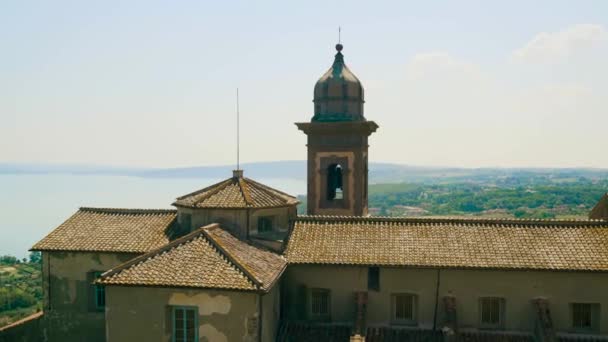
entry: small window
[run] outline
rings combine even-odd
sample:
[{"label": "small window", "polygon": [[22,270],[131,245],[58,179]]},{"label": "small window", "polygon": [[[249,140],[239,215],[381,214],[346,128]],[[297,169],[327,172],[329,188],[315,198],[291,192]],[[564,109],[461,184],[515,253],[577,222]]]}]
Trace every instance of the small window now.
[{"label": "small window", "polygon": [[[105,307],[105,288],[104,286],[99,284],[95,284],[94,287],[94,298],[95,308],[99,310],[104,309]],[[94,272],[93,275],[94,279],[97,279],[101,277],[102,272]]]},{"label": "small window", "polygon": [[369,267],[368,270],[368,290],[377,291],[381,290],[380,289],[380,271],[379,267]]},{"label": "small window", "polygon": [[496,328],[502,326],[503,322],[504,304],[504,299],[496,297],[486,297],[480,299],[480,322],[482,327],[492,328]]},{"label": "small window", "polygon": [[572,328],[578,330],[595,330],[599,319],[599,304],[587,303],[571,303]]},{"label": "small window", "polygon": [[330,312],[330,291],[325,289],[311,289],[311,312],[312,316],[320,317],[321,316],[329,316]]},{"label": "small window", "polygon": [[258,233],[264,233],[273,231],[273,219],[274,218],[265,216],[266,217],[260,217],[258,218],[258,222],[257,229]]},{"label": "small window", "polygon": [[197,332],[198,328],[198,311],[197,307],[183,307],[173,307],[172,312],[172,317],[173,335],[172,342],[193,342],[198,341],[198,336]]},{"label": "small window", "polygon": [[410,294],[396,294],[392,296],[392,318],[395,323],[408,324],[416,324],[416,311],[417,299],[416,295]]}]

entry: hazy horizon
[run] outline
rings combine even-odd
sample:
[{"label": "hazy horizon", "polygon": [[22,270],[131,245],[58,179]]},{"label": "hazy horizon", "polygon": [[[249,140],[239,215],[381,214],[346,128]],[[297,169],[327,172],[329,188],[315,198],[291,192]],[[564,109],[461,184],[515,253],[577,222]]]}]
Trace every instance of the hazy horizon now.
[{"label": "hazy horizon", "polygon": [[[116,169],[168,170],[175,169],[202,168],[229,168],[236,169],[236,163],[230,163],[205,164],[191,165],[163,166],[149,165],[151,166],[142,166],[122,164],[123,165],[113,164],[83,163],[64,163],[44,162],[30,161],[20,162],[4,161],[0,160],[0,166],[21,166],[44,167],[59,167],[63,168],[72,167],[78,168],[81,167],[94,169],[98,168],[111,170]],[[376,161],[370,161],[370,165],[392,165],[401,167],[416,168],[443,169],[503,169],[507,170],[512,169],[528,169],[532,170],[537,169],[555,169],[557,170],[562,169],[566,170],[570,169],[589,170],[608,170],[608,167],[566,166],[568,167],[552,166],[551,165],[538,167],[532,166],[495,166],[491,165],[478,167],[472,166],[446,165],[432,165],[412,164],[396,162]],[[259,164],[284,163],[288,163],[297,162],[306,163],[306,159],[293,159],[291,160],[270,160],[248,161],[240,164],[240,169],[246,170],[247,166]]]},{"label": "hazy horizon", "polygon": [[351,1],[291,3],[277,2],[229,2],[96,1],[80,2],[63,0],[51,2],[5,2],[0,5],[0,37],[5,52],[0,57],[0,162],[23,163],[85,164],[169,168],[233,164],[235,152],[235,89],[240,88],[242,162],[269,160],[302,160],[306,158],[306,137],[293,123],[310,120],[312,113],[312,90],[317,79],[332,65],[338,25],[342,27],[345,62],[362,81],[366,93],[365,117],[378,123],[380,128],[370,139],[370,161],[430,167],[488,168],[608,168],[606,144],[608,77],[608,1],[514,1],[506,3],[474,1],[428,3]]}]

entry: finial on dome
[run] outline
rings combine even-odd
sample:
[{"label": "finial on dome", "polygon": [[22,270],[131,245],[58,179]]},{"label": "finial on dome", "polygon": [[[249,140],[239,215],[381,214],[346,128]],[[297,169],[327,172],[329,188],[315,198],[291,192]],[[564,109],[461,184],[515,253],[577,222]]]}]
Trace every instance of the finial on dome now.
[{"label": "finial on dome", "polygon": [[338,52],[341,52],[343,49],[343,45],[339,43],[335,45],[335,47]]}]

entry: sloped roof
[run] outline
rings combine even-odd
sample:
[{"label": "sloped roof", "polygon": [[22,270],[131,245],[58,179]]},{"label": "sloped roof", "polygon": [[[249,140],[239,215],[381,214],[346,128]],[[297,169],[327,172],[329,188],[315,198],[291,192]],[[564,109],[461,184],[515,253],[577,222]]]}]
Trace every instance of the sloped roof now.
[{"label": "sloped roof", "polygon": [[241,176],[235,173],[235,176],[205,188],[178,198],[173,204],[180,207],[201,208],[258,208],[279,207],[291,205],[296,205],[298,202],[296,198],[280,191]]},{"label": "sloped roof", "polygon": [[326,217],[304,216],[295,221],[285,251],[285,256],[290,264],[380,265],[395,266],[495,269],[527,269],[593,271],[608,271],[608,222],[591,220],[571,221],[548,221],[495,219],[437,218],[394,218]]},{"label": "sloped roof", "polygon": [[286,267],[286,260],[281,256],[272,252],[255,247],[237,239],[227,232],[220,228],[218,224],[213,224],[201,228],[183,237],[178,239],[159,249],[138,257],[103,274],[100,283],[108,285],[123,285],[230,289],[252,291],[268,291],[275,283]]},{"label": "sloped roof", "polygon": [[33,246],[31,250],[44,251],[77,251],[110,252],[144,253],[162,246],[169,242],[170,229],[176,218],[176,210],[136,209],[94,208],[82,207],[74,214],[44,238]]},{"label": "sloped roof", "polygon": [[600,200],[596,205],[591,211],[588,218],[593,219],[604,220],[608,220],[608,193],[605,193]]}]

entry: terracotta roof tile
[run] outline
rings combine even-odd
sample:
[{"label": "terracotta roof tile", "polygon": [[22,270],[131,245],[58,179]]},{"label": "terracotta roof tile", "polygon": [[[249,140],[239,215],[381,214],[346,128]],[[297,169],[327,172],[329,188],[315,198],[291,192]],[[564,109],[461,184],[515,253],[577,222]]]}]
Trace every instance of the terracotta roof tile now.
[{"label": "terracotta roof tile", "polygon": [[290,264],[325,264],[382,265],[424,267],[569,270],[598,271],[608,271],[608,222],[591,220],[571,221],[506,220],[450,218],[446,219],[412,218],[403,219],[387,218],[326,217],[299,217],[294,225],[286,247],[285,254]]},{"label": "terracotta roof tile", "polygon": [[48,251],[82,251],[144,253],[160,247],[169,242],[170,229],[176,218],[176,210],[92,208],[80,208],[77,212],[44,238],[33,246],[31,250]]},{"label": "terracotta roof tile", "polygon": [[240,265],[241,269],[246,273],[262,288],[266,290],[271,288],[274,283],[283,272],[287,264],[285,259],[274,252],[256,247],[252,245],[239,240],[226,231],[217,226],[206,229],[204,231],[210,239],[214,241],[216,246],[226,254],[229,255],[231,260]]},{"label": "terracotta roof tile", "polygon": [[268,291],[278,279],[286,267],[286,262],[283,257],[274,253],[254,247],[234,237],[229,233],[220,228],[218,224],[213,224],[197,230],[159,249],[136,258],[105,273],[99,282],[108,285],[126,285],[180,287],[213,288],[259,291]]},{"label": "terracotta roof tile", "polygon": [[291,205],[296,205],[298,202],[296,198],[280,191],[254,181],[248,178],[240,177],[233,177],[187,195],[177,198],[173,205],[182,207],[199,208],[258,208],[279,207]]},{"label": "terracotta roof tile", "polygon": [[608,220],[608,193],[606,193],[594,207],[591,211],[589,215],[590,220],[591,219],[599,219]]}]

